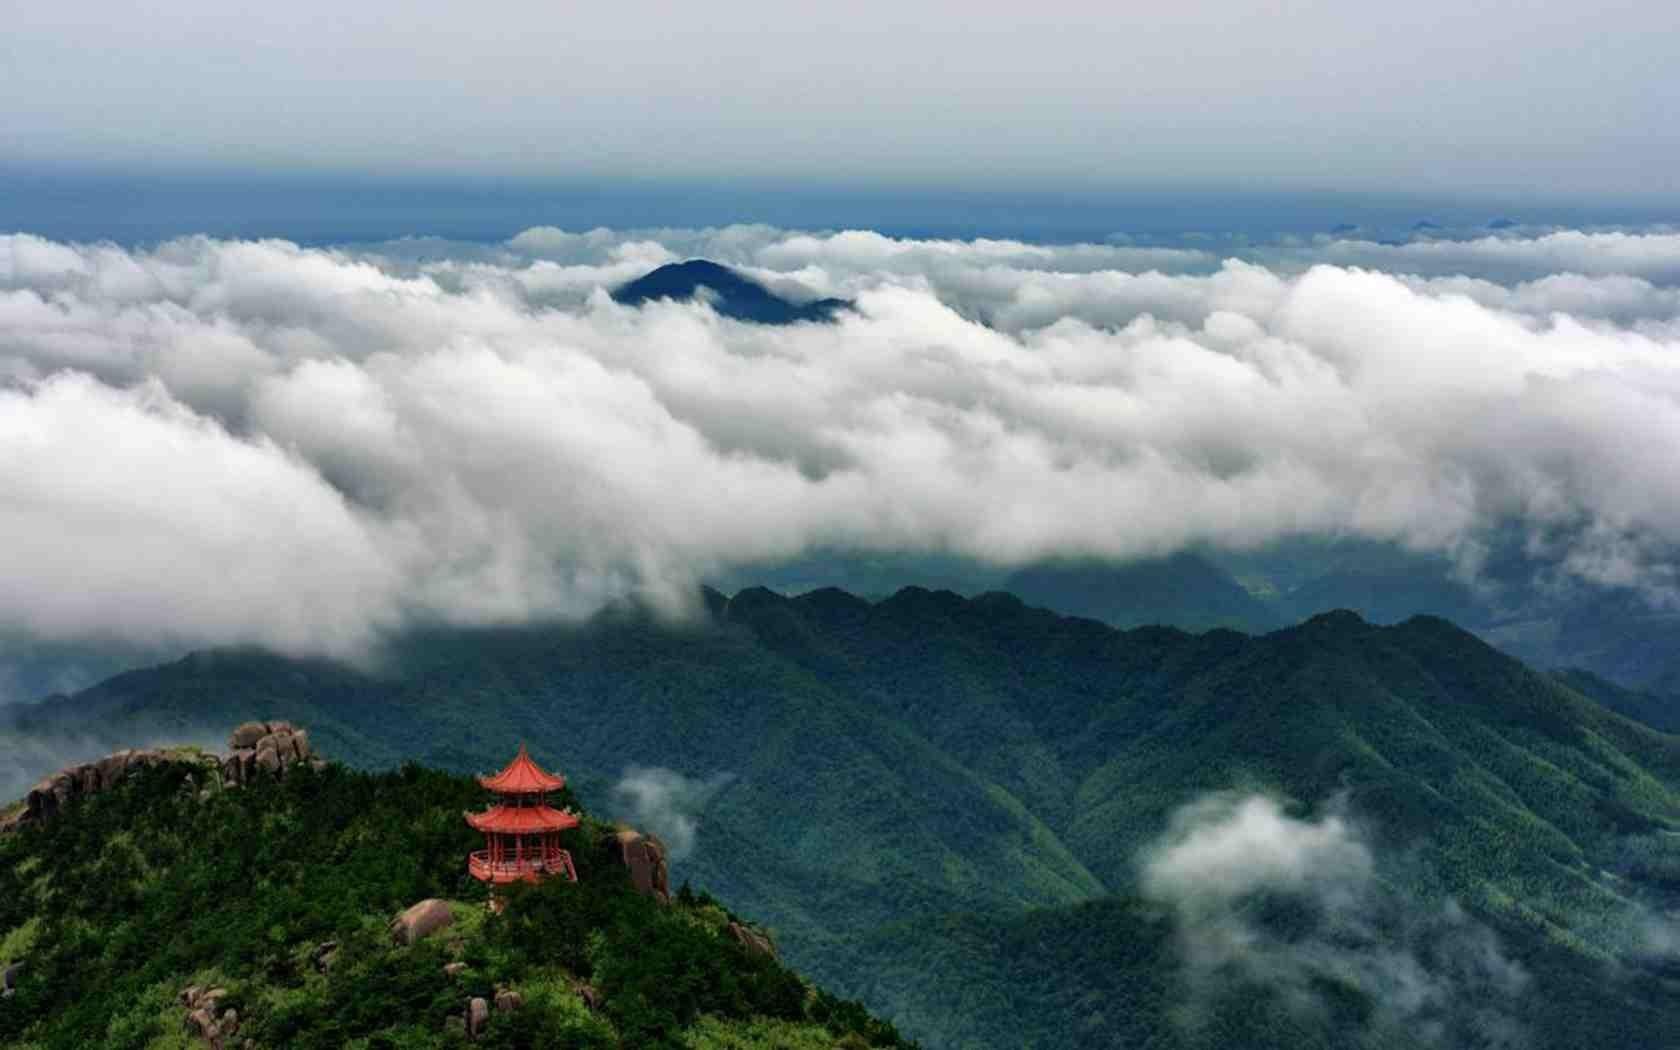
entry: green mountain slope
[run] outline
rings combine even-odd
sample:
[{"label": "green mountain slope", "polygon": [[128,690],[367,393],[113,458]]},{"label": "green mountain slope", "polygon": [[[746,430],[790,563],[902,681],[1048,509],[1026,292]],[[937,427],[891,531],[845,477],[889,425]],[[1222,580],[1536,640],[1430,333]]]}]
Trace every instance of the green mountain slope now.
[{"label": "green mountain slope", "polygon": [[[1642,922],[1674,904],[1680,851],[1680,741],[1632,723],[1441,620],[1420,618],[1387,628],[1335,613],[1265,636],[1150,628],[1124,631],[1035,609],[1001,593],[970,599],[912,588],[873,604],[832,589],[791,599],[759,589],[709,597],[705,621],[675,627],[619,610],[581,629],[553,627],[411,638],[378,676],[251,653],[211,654],[121,677],[63,703],[13,716],[37,734],[88,726],[220,724],[255,715],[308,722],[325,751],[377,766],[409,753],[450,769],[490,768],[520,736],[553,755],[591,806],[611,806],[614,785],[631,762],[663,766],[696,779],[732,776],[706,803],[694,852],[678,873],[776,928],[791,962],[842,993],[863,996],[931,1045],[1018,1046],[1005,1031],[957,1042],[965,995],[992,995],[995,970],[934,966],[912,1002],[879,978],[927,947],[897,934],[963,915],[991,930],[1138,892],[1139,853],[1165,833],[1181,808],[1213,792],[1262,792],[1310,815],[1343,806],[1369,828],[1374,852],[1409,858],[1406,870],[1384,876],[1418,899],[1455,902],[1503,932],[1607,965],[1627,954]],[[1048,1025],[1052,1001],[1016,1006]]]},{"label": "green mountain slope", "polygon": [[[53,820],[0,836],[0,948],[23,964],[0,1010],[0,1044],[24,1047],[186,1047],[184,988],[223,988],[217,1011],[234,1010],[235,1038],[263,1047],[440,1047],[469,1045],[465,1031],[450,1024],[471,999],[511,991],[523,1000],[516,1010],[493,1012],[475,1044],[504,1047],[849,1047],[905,1045],[858,1007],[814,990],[770,957],[726,935],[731,917],[713,902],[683,894],[669,907],[637,894],[608,854],[605,830],[593,821],[565,834],[582,878],[513,892],[502,915],[488,913],[485,887],[465,874],[465,855],[482,842],[460,817],[486,800],[474,781],[414,766],[382,775],[295,766],[282,781],[264,777],[237,790],[221,787],[214,771],[185,755],[75,804]],[[412,945],[394,945],[385,923],[395,912],[424,897],[448,899],[455,924]],[[597,1003],[592,1008],[578,990],[586,984]]]}]

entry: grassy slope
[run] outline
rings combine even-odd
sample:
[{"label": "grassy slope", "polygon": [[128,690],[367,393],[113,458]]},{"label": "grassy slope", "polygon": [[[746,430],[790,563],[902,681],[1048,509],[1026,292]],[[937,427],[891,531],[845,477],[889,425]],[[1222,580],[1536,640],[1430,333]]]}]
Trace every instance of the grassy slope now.
[{"label": "grassy slope", "polygon": [[[1349,615],[1329,615],[1260,639],[1221,630],[1198,636],[1159,627],[1126,632],[1029,608],[1001,594],[972,599],[912,589],[873,605],[832,590],[790,600],[759,590],[712,602],[715,624],[673,631],[633,617],[608,617],[588,630],[535,629],[430,638],[413,644],[398,676],[382,679],[250,654],[210,655],[117,681],[74,703],[113,720],[287,716],[311,725],[329,753],[377,765],[407,752],[452,769],[489,768],[522,736],[565,768],[585,799],[598,800],[629,761],[738,776],[706,813],[700,850],[679,872],[779,929],[794,962],[849,993],[901,1007],[870,974],[891,971],[896,960],[852,958],[855,945],[892,923],[962,912],[988,923],[1014,923],[1025,907],[1065,909],[1130,888],[1137,847],[1160,833],[1169,811],[1203,791],[1252,786],[1312,807],[1343,791],[1394,845],[1423,854],[1416,892],[1459,896],[1494,918],[1600,958],[1624,935],[1628,900],[1649,894],[1625,862],[1631,847],[1650,871],[1667,871],[1680,818],[1680,742],[1629,723],[1437,619],[1377,629]],[[977,971],[934,969],[927,985],[954,990],[990,980]],[[940,1023],[919,1004],[917,1034],[941,1036]]]},{"label": "grassy slope", "polygon": [[[446,1016],[503,985],[521,992],[527,1005],[512,1016],[496,1015],[482,1046],[898,1046],[893,1033],[850,1005],[819,994],[768,958],[746,952],[723,934],[728,914],[705,900],[684,900],[667,909],[636,895],[604,855],[601,830],[591,822],[568,836],[584,881],[516,895],[503,917],[487,915],[483,887],[464,874],[464,854],[478,842],[459,814],[484,798],[471,780],[414,767],[375,776],[332,767],[234,791],[182,790],[183,778],[202,767],[184,764],[161,768],[42,827],[0,839],[0,920],[1,942],[27,959],[19,993],[0,1008],[0,1044],[39,1047],[185,1047],[177,991],[189,984],[225,986],[242,1020],[240,1035],[268,1047],[429,1047],[467,1044],[447,1031]],[[392,948],[384,921],[409,903],[433,895],[455,901],[456,925],[414,947]],[[606,998],[600,1014],[584,1009],[574,987],[591,980]],[[341,945],[326,973],[311,965],[310,950],[329,939]],[[468,963],[458,978],[442,971],[451,959]]]}]

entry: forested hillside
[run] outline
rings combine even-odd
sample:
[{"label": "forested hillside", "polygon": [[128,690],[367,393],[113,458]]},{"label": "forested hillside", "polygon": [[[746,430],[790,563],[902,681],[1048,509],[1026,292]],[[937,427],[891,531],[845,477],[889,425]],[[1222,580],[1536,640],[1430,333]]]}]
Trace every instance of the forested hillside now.
[{"label": "forested hillside", "polygon": [[[1348,848],[1369,857],[1357,896],[1379,915],[1395,900],[1429,901],[1427,914],[1397,910],[1388,921],[1421,931],[1408,959],[1446,985],[1456,957],[1436,941],[1487,935],[1527,978],[1502,992],[1511,1015],[1527,1001],[1592,1002],[1552,991],[1553,975],[1638,972],[1648,984],[1615,985],[1643,1007],[1613,1010],[1630,1025],[1680,1020],[1661,965],[1647,951],[1680,889],[1680,741],[1631,722],[1443,621],[1423,617],[1387,628],[1335,613],[1265,636],[1150,628],[1124,631],[1031,608],[1004,594],[967,599],[912,588],[874,604],[831,589],[792,599],[752,588],[729,598],[710,593],[702,620],[673,626],[618,609],[584,626],[410,637],[378,673],[229,650],[134,673],[14,718],[36,735],[95,724],[114,732],[179,733],[253,714],[307,722],[322,750],[378,767],[410,755],[453,770],[491,768],[520,737],[553,757],[589,805],[610,805],[628,765],[657,765],[708,788],[690,811],[699,833],[677,873],[777,929],[790,962],[842,994],[859,996],[932,1046],[1064,1045],[1079,1034],[1120,1046],[1144,1016],[1159,1039],[1204,1039],[1186,1019],[1192,1000],[1179,897],[1145,894],[1145,861],[1199,803],[1226,797],[1275,799],[1297,829],[1350,828]],[[1287,1040],[1325,1029],[1361,1032],[1369,1045],[1403,1045],[1429,1025],[1303,1021],[1269,990],[1237,982],[1237,1016]],[[1311,999],[1359,1014],[1388,991],[1358,952],[1336,964],[1353,974],[1306,986]],[[1264,885],[1242,900],[1289,910],[1296,887]],[[1381,945],[1382,936],[1332,925],[1325,943]],[[1266,913],[1285,943],[1318,922]],[[977,1020],[1015,1015],[1020,1032]]]},{"label": "forested hillside", "polygon": [[[205,1046],[188,1016],[209,989],[222,1030],[209,1045],[279,1048],[413,1048],[469,1045],[464,1008],[475,998],[516,1007],[491,1011],[474,1033],[476,1046],[496,1047],[852,1048],[905,1045],[860,1008],[813,989],[774,959],[725,935],[732,916],[713,901],[684,892],[669,906],[639,894],[609,857],[607,830],[593,820],[564,835],[582,879],[516,888],[500,916],[485,909],[486,888],[466,874],[465,855],[483,842],[461,819],[462,810],[482,806],[487,795],[473,780],[411,765],[379,775],[297,765],[282,780],[260,775],[240,788],[224,787],[210,767],[185,753],[43,822],[0,836],[0,963],[20,962],[0,1011],[0,1045],[36,1048],[149,1048]],[[412,944],[392,943],[390,916],[427,897],[448,900],[454,923]]]}]

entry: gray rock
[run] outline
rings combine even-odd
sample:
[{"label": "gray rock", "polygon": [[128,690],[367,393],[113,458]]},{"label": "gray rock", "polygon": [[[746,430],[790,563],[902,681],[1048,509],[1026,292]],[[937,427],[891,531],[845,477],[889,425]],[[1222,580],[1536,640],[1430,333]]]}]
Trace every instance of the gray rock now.
[{"label": "gray rock", "polygon": [[519,992],[508,990],[501,990],[496,993],[494,1001],[495,1008],[498,1012],[507,1013],[513,1012],[523,1005],[523,999]]},{"label": "gray rock", "polygon": [[447,927],[453,923],[453,915],[446,902],[435,898],[421,901],[411,906],[393,919],[389,927],[393,939],[397,944],[411,945],[433,932]]},{"label": "gray rock", "polygon": [[24,967],[23,962],[19,961],[6,966],[0,972],[0,990],[9,995],[17,989],[19,975]]},{"label": "gray rock", "polygon": [[466,962],[456,961],[444,965],[442,969],[445,975],[452,978],[458,976],[468,968]]},{"label": "gray rock", "polygon": [[750,952],[769,956],[773,958],[778,956],[777,949],[768,934],[763,931],[731,920],[726,929],[727,935],[738,944]]},{"label": "gray rock", "polygon": [[638,893],[668,904],[670,899],[668,867],[665,848],[658,838],[630,829],[622,829],[614,835],[612,856],[628,870],[632,884]]},{"label": "gray rock", "polygon": [[56,809],[56,799],[52,792],[50,780],[43,780],[30,789],[25,798],[25,811],[33,819],[42,819],[51,815]]},{"label": "gray rock", "polygon": [[122,750],[109,755],[97,763],[100,783],[103,789],[109,789],[115,786],[125,775],[128,761],[132,752],[128,750]]},{"label": "gray rock", "polygon": [[266,744],[257,750],[255,760],[255,767],[272,774],[278,774],[283,767],[277,750],[271,745]]},{"label": "gray rock", "polygon": [[466,1025],[469,1038],[476,1038],[483,1030],[488,1022],[489,1016],[489,1005],[483,997],[474,997],[469,1002],[466,1014]]},{"label": "gray rock", "polygon": [[265,723],[248,721],[239,725],[229,736],[228,747],[235,750],[254,747],[257,741],[268,733],[268,729]]},{"label": "gray rock", "polygon": [[191,1011],[183,1023],[188,1036],[196,1036],[214,1044],[219,1036],[219,1030],[212,1014],[208,1009],[201,1007]]}]

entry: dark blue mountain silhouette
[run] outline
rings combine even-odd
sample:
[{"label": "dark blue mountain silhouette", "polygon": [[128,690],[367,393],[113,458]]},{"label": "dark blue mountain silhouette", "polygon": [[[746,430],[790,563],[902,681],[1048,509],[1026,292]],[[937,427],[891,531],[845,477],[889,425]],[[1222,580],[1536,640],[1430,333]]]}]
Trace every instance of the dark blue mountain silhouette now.
[{"label": "dark blue mountain silhouette", "polygon": [[838,310],[850,307],[850,301],[832,298],[799,303],[782,298],[760,284],[722,265],[706,260],[692,260],[662,266],[612,292],[612,297],[621,304],[636,305],[659,299],[687,300],[699,296],[703,287],[709,293],[708,300],[718,314],[734,319],[765,324],[786,324],[802,321],[829,321]]}]

